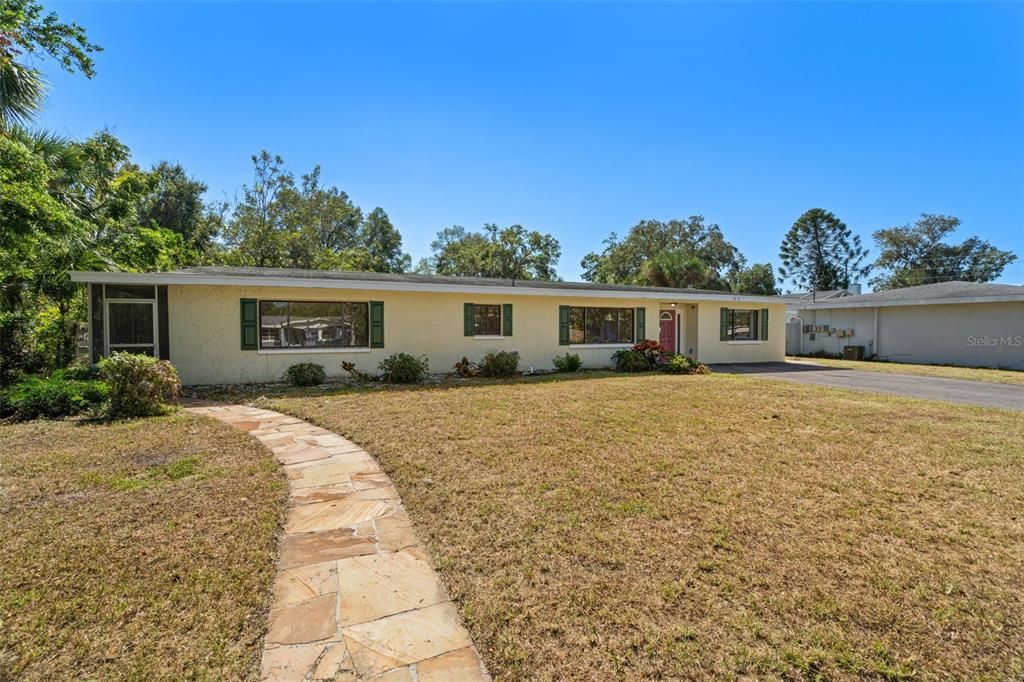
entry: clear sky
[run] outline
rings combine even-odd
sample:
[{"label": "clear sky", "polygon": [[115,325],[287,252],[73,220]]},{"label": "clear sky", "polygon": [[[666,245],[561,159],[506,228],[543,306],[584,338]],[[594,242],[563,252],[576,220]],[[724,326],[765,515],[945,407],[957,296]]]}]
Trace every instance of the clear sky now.
[{"label": "clear sky", "polygon": [[[399,228],[414,259],[429,255],[429,241],[445,225],[518,224],[554,234],[564,246],[558,274],[578,280],[580,258],[614,231],[623,234],[639,220],[705,215],[753,262],[774,262],[785,231],[806,208],[823,207],[834,212],[869,243],[874,229],[912,222],[920,212],[952,213],[963,220],[960,237],[975,233],[1024,257],[1024,4],[717,4],[407,4],[125,3],[46,3],[66,19],[80,22],[103,48],[93,81],[46,68],[53,86],[41,124],[77,138],[107,126],[131,147],[138,163],[176,160],[210,186],[209,198],[231,198],[251,176],[250,155],[264,148],[281,155],[297,176],[319,162],[325,181],[341,187],[365,210],[382,205]],[[1024,259],[1009,266],[1001,282],[1024,283]]]}]

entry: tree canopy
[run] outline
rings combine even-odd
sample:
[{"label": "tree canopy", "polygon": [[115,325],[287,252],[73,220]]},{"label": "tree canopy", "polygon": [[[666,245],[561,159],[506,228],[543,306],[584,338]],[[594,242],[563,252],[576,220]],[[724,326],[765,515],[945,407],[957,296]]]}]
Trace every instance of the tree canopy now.
[{"label": "tree canopy", "polygon": [[242,187],[242,196],[222,231],[228,250],[223,257],[226,263],[251,266],[386,271],[401,272],[409,268],[412,259],[402,251],[402,239],[383,209],[378,207],[366,215],[337,187],[326,187],[321,184],[319,165],[301,178],[301,184],[297,186],[293,175],[287,170],[281,157],[264,151],[252,157],[253,182]]},{"label": "tree canopy", "polygon": [[45,82],[41,72],[25,61],[26,56],[45,56],[55,59],[68,73],[80,72],[90,79],[94,74],[94,65],[90,53],[101,51],[100,47],[89,42],[85,31],[79,24],[61,22],[55,12],[45,13],[41,5],[31,0],[5,0],[0,6],[0,130],[9,130],[16,125],[24,124],[31,120],[40,107],[45,89]]},{"label": "tree canopy", "polygon": [[989,242],[973,236],[958,244],[945,243],[943,239],[953,233],[962,222],[956,217],[936,214],[924,214],[913,224],[879,230],[872,235],[880,252],[873,266],[882,272],[871,281],[873,288],[881,290],[956,280],[979,282],[989,282],[999,277],[1006,266],[1017,259],[1016,254],[993,247]]},{"label": "tree canopy", "polygon": [[643,220],[632,227],[623,240],[613,233],[604,243],[605,247],[601,253],[590,252],[582,260],[583,278],[589,281],[624,284],[648,284],[658,281],[671,281],[681,283],[672,286],[700,286],[704,288],[727,289],[729,274],[743,267],[744,259],[737,248],[727,240],[718,225],[705,223],[703,216],[697,215],[684,220]]},{"label": "tree canopy", "polygon": [[754,264],[737,272],[732,283],[732,291],[738,293],[769,296],[778,295],[780,292],[772,265],[768,263]]},{"label": "tree canopy", "polygon": [[445,275],[551,280],[557,279],[555,268],[561,253],[561,245],[552,235],[528,230],[520,225],[513,225],[503,228],[488,222],[480,232],[471,232],[460,226],[453,226],[441,230],[431,245],[433,256],[417,265],[417,272]]},{"label": "tree canopy", "polygon": [[780,277],[793,281],[798,287],[819,290],[846,288],[858,279],[866,276],[871,268],[863,264],[868,250],[862,246],[860,238],[832,213],[820,208],[815,208],[807,211],[797,219],[786,235],[781,245],[779,256],[783,266],[779,268]]}]

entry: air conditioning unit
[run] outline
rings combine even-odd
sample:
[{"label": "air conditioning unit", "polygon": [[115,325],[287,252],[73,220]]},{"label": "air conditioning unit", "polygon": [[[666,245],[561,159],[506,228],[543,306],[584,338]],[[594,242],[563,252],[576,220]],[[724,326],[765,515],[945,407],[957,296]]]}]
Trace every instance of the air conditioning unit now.
[{"label": "air conditioning unit", "polygon": [[846,346],[843,350],[843,358],[849,360],[864,360],[865,348],[864,346]]}]

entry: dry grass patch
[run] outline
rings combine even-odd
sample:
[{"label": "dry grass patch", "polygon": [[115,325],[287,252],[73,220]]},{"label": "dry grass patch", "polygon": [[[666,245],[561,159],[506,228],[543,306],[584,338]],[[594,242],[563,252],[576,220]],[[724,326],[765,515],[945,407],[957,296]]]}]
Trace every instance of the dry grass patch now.
[{"label": "dry grass patch", "polygon": [[1024,675],[1024,426],[1020,414],[734,376],[642,376],[265,399],[267,406],[319,423],[367,447],[393,478],[496,679],[663,679],[698,678],[879,679],[1002,678]]},{"label": "dry grass patch", "polygon": [[858,361],[824,358],[809,358],[795,357],[788,359],[793,362],[812,363],[842,369],[852,369],[892,374],[904,374],[908,375],[991,382],[1024,386],[1024,371],[1005,369],[975,368],[937,365],[927,365],[878,361]]},{"label": "dry grass patch", "polygon": [[0,426],[0,680],[112,679],[256,679],[276,553],[276,538],[285,499],[285,483],[273,456],[253,439],[223,424],[183,414],[112,425],[65,421]]}]

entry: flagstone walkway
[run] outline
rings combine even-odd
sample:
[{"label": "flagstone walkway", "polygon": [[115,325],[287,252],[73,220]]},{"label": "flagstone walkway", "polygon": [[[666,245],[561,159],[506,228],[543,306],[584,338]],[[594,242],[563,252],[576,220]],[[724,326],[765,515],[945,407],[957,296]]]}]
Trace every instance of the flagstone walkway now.
[{"label": "flagstone walkway", "polygon": [[290,496],[267,634],[262,655],[262,678],[277,681],[334,681],[381,680],[388,682],[480,681],[490,680],[453,603],[449,599],[412,531],[410,521],[392,482],[365,450],[334,433],[281,413],[239,405],[203,405],[187,408],[189,412],[215,418],[248,432],[274,452],[289,478]]}]

